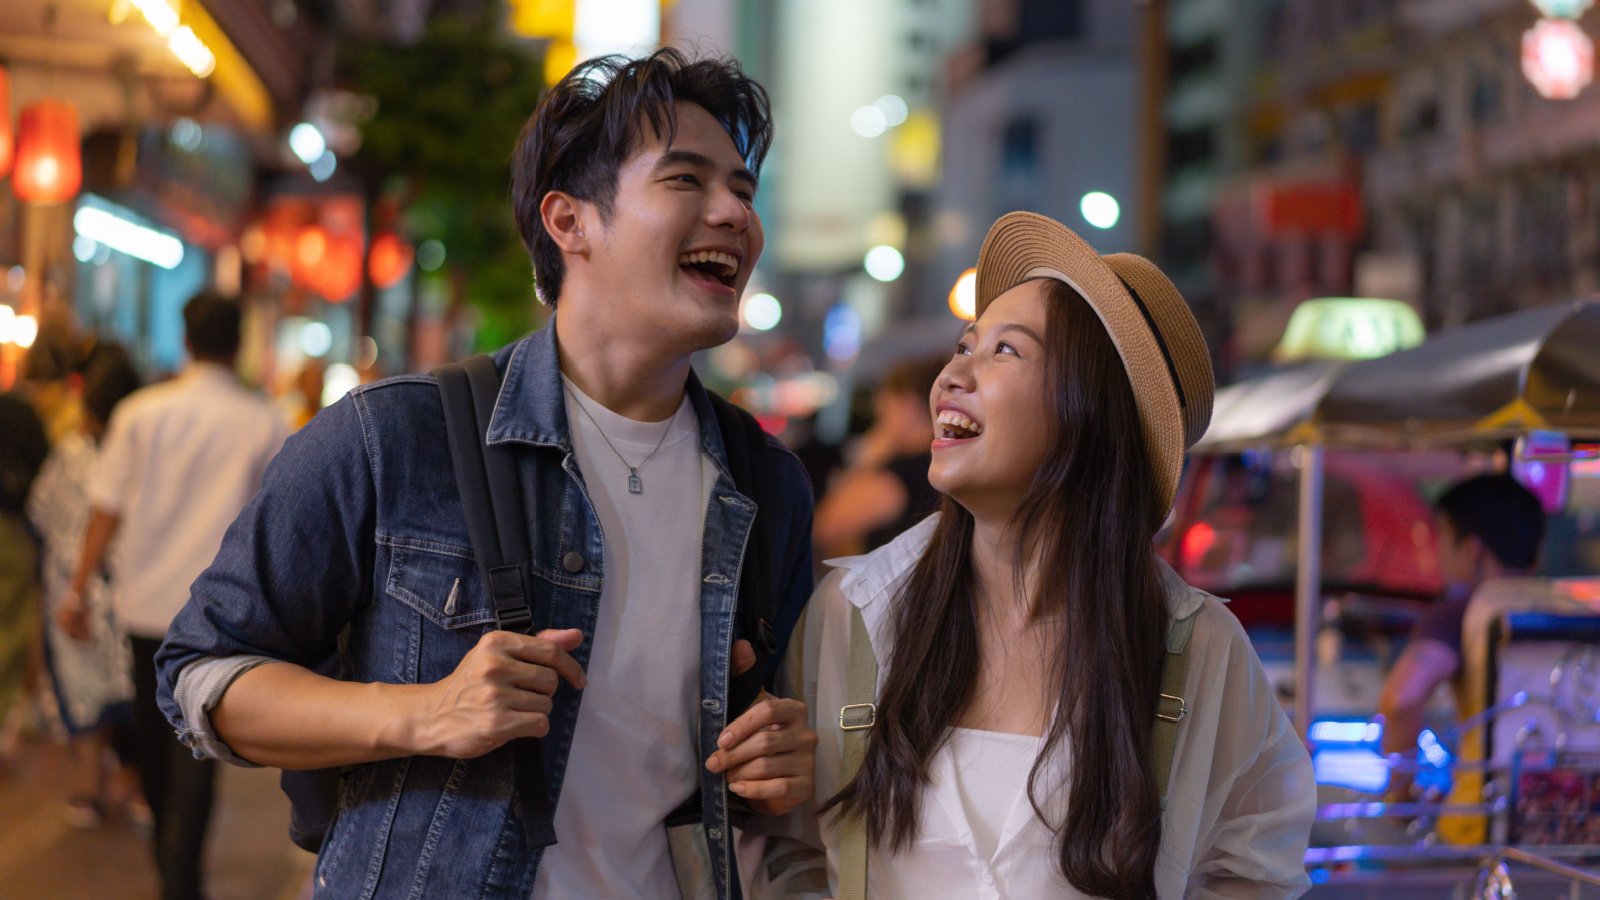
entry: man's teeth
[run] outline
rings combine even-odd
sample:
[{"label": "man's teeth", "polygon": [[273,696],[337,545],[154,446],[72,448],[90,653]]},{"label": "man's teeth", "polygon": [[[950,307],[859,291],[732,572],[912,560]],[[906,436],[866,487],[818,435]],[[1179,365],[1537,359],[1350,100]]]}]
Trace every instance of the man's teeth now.
[{"label": "man's teeth", "polygon": [[952,410],[940,411],[937,417],[938,424],[954,431],[953,437],[974,437],[983,434],[983,427],[963,414]]},{"label": "man's teeth", "polygon": [[730,254],[718,251],[696,251],[681,255],[679,261],[680,266],[703,264],[713,264],[721,268],[724,277],[731,276],[737,272],[739,263],[738,259]]}]

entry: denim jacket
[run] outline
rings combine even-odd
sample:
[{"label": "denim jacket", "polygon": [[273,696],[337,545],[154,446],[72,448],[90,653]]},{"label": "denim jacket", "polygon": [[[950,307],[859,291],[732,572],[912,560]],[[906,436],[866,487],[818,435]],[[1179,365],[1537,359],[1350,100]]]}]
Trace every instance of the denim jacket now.
[{"label": "denim jacket", "polygon": [[[266,473],[263,489],[229,529],[214,563],[197,580],[158,657],[161,706],[185,743],[195,747],[212,738],[186,722],[172,691],[185,665],[215,657],[266,656],[317,669],[336,655],[345,629],[352,681],[425,684],[445,678],[493,624],[492,605],[475,562],[453,474],[437,387],[432,376],[410,374],[359,387],[290,439]],[[504,747],[472,761],[418,756],[355,766],[344,780],[340,809],[316,864],[317,893],[329,897],[467,896],[524,900],[531,892],[542,852],[528,849],[514,796],[511,751]],[[489,443],[519,445],[519,472],[528,500],[532,571],[551,611],[551,628],[580,628],[586,637],[573,656],[587,666],[605,568],[601,530],[569,441],[553,320],[544,329],[496,353],[504,381],[489,426]],[[726,703],[738,581],[757,506],[736,490],[709,397],[691,372],[687,392],[700,421],[701,450],[718,473],[703,520],[698,753],[708,758],[729,719]],[[781,556],[771,567],[778,608],[798,610],[811,590],[811,491],[799,459],[770,441],[785,503],[770,525]],[[725,778],[701,769],[703,843],[710,864],[693,891],[700,896],[738,897]],[[556,695],[543,758],[552,799],[558,802],[582,694],[564,683]]]}]

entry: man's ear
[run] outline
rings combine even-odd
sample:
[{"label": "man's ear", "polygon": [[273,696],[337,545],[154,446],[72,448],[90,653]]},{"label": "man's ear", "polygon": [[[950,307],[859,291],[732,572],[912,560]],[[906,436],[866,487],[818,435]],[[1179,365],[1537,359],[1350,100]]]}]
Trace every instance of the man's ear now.
[{"label": "man's ear", "polygon": [[584,224],[584,215],[590,208],[588,204],[562,191],[550,191],[544,197],[539,207],[542,222],[547,232],[563,254],[582,255],[587,254],[588,244]]},{"label": "man's ear", "polygon": [[1461,536],[1459,541],[1464,547],[1473,564],[1474,571],[1478,580],[1492,577],[1500,571],[1500,567],[1496,558],[1479,536],[1473,534]]}]

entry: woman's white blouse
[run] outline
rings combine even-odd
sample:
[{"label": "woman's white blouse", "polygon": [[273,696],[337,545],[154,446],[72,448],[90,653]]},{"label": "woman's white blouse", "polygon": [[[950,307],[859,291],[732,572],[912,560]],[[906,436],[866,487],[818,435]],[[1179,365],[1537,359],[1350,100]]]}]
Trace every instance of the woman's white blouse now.
[{"label": "woman's white blouse", "polygon": [[[1197,610],[1184,698],[1189,710],[1180,726],[1156,870],[1159,897],[1182,898],[1296,898],[1310,886],[1302,863],[1315,811],[1315,787],[1308,754],[1289,723],[1241,627],[1219,600],[1188,585],[1162,564],[1169,611],[1177,619]],[[889,658],[889,608],[932,534],[934,516],[870,555],[830,561],[836,568],[817,589],[785,663],[781,693],[806,699],[818,737],[815,801],[783,818],[755,816],[741,838],[740,855],[752,897],[832,897],[838,889],[838,828],[833,813],[818,817],[815,809],[842,788],[842,732],[837,725],[848,667],[849,604],[861,608],[880,666]],[[1059,874],[1054,836],[1023,793],[1037,745],[979,743],[958,728],[932,760],[932,783],[922,799],[918,842],[910,851],[891,856],[874,848],[869,855],[868,884],[872,898],[953,897],[993,898],[1082,897]],[[1070,761],[1053,759],[1039,785],[1041,807],[1050,821],[1064,820]],[[958,771],[957,766],[979,753],[1007,762],[996,772]],[[998,815],[1003,815],[992,854],[984,850]],[[1003,814],[963,794],[994,793],[982,803],[1004,805]]]},{"label": "woman's white blouse", "polygon": [[931,760],[930,783],[919,812],[919,835],[912,853],[869,852],[870,883],[873,897],[949,897],[952,885],[960,886],[957,892],[972,897],[1038,897],[1059,895],[1066,887],[1054,870],[1035,864],[1042,854],[1053,854],[1050,835],[1036,817],[1026,793],[1028,776],[1042,742],[1038,737],[953,728],[947,741]]}]

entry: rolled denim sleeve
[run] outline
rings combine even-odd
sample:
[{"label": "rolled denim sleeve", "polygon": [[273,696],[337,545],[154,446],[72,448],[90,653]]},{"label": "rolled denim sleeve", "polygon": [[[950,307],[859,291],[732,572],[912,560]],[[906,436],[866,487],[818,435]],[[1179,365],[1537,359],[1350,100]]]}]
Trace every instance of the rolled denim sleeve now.
[{"label": "rolled denim sleeve", "polygon": [[236,755],[211,728],[209,715],[233,681],[246,672],[262,664],[276,661],[265,656],[235,656],[222,658],[205,658],[190,663],[179,672],[173,694],[187,725],[185,742],[197,758],[210,758],[248,767],[258,765]]},{"label": "rolled denim sleeve", "polygon": [[[185,680],[186,669],[197,663],[244,656],[284,661],[319,670],[337,656],[338,637],[369,599],[374,539],[376,485],[367,450],[365,415],[359,390],[324,411],[289,439],[265,472],[262,488],[227,530],[215,560],[191,586],[189,599],[173,621],[157,657],[159,705],[185,744],[200,751],[211,740],[209,722],[190,719],[200,685],[217,686],[217,678]],[[230,669],[220,688],[225,689],[244,669]],[[180,681],[185,685],[188,703],[179,698]]]}]

